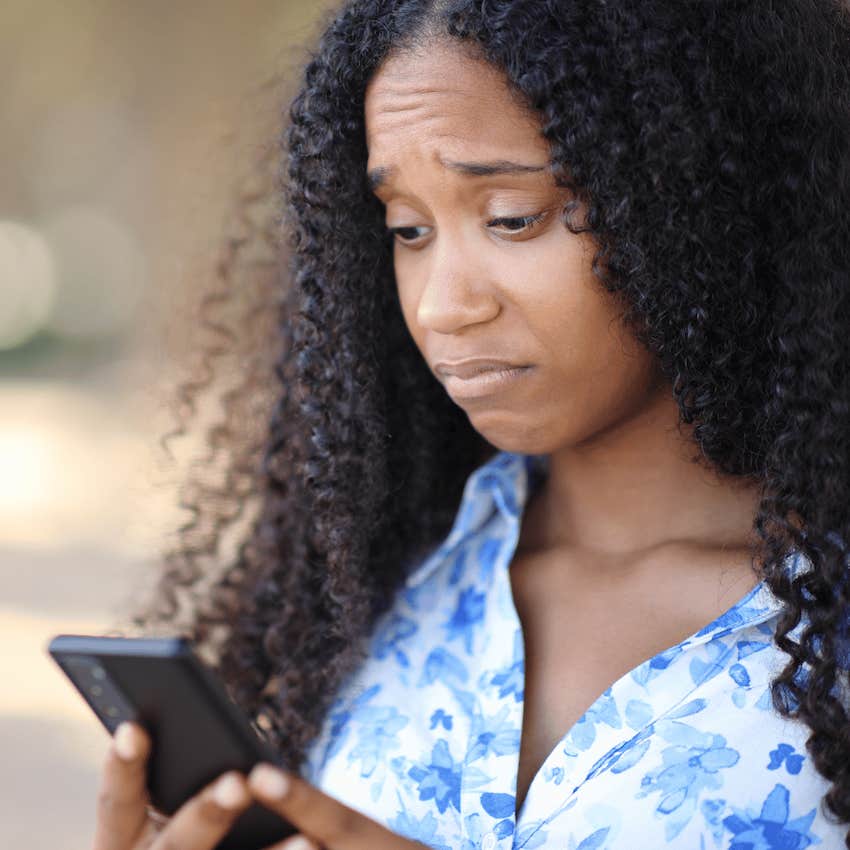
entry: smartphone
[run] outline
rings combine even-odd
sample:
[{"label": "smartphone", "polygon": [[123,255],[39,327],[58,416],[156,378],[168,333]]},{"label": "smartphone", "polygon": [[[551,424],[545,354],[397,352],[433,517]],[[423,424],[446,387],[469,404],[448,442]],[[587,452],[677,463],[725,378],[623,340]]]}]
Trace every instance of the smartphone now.
[{"label": "smartphone", "polygon": [[[146,781],[152,805],[168,816],[172,814],[188,799],[222,773],[233,768],[247,774],[258,761],[280,762],[230,697],[214,672],[198,658],[185,638],[133,638],[61,634],[53,637],[46,649],[111,735],[124,719],[142,724],[153,740]],[[216,850],[258,850],[296,833],[298,829],[256,802],[240,816],[226,837],[217,845]]]}]

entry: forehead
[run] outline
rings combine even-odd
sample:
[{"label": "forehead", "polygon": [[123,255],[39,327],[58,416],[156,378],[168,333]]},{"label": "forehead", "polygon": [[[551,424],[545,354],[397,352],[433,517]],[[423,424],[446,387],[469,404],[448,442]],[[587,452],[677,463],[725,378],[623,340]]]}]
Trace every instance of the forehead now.
[{"label": "forehead", "polygon": [[370,165],[382,163],[405,147],[437,147],[445,155],[463,157],[474,151],[491,159],[513,159],[517,151],[546,158],[549,148],[541,134],[539,119],[510,87],[503,73],[497,68],[458,45],[436,42],[423,47],[391,54],[374,74],[366,89],[364,116]]}]

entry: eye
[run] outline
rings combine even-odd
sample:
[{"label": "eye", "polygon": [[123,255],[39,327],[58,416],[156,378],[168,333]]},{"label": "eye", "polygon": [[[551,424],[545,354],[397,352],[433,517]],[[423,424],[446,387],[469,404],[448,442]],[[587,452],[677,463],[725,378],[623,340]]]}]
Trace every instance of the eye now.
[{"label": "eye", "polygon": [[[545,216],[546,211],[535,214],[522,216],[507,216],[495,218],[487,222],[487,227],[501,228],[511,234],[531,231]],[[420,240],[426,235],[430,228],[425,226],[400,226],[387,228],[388,233],[404,244],[414,244]]]},{"label": "eye", "polygon": [[495,218],[488,222],[488,227],[501,227],[511,233],[517,233],[526,230],[530,230],[545,217],[545,211],[532,215]]},{"label": "eye", "polygon": [[425,235],[422,231],[426,231],[429,229],[424,226],[402,226],[398,227],[390,227],[386,229],[390,234],[396,237],[403,243],[413,242]]}]

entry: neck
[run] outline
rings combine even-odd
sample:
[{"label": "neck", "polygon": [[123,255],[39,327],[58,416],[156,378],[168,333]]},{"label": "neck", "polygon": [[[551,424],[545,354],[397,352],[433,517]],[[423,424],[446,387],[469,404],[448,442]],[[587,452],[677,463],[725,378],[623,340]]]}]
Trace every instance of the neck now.
[{"label": "neck", "polygon": [[758,484],[750,480],[722,476],[691,459],[700,454],[692,439],[690,425],[677,429],[678,409],[668,389],[655,395],[640,412],[581,443],[558,448],[549,455],[549,475],[529,502],[523,524],[522,548],[535,550],[571,546],[607,555],[637,554],[670,543],[731,547],[748,546],[752,540],[752,523],[761,496]]}]

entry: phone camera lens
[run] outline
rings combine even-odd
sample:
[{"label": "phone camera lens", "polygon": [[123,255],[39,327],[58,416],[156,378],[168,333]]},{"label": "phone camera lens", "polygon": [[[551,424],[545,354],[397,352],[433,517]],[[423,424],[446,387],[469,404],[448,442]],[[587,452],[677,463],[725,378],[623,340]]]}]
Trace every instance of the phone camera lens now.
[{"label": "phone camera lens", "polygon": [[100,685],[95,685],[90,688],[91,695],[95,696],[99,696],[103,693],[103,689]]},{"label": "phone camera lens", "polygon": [[113,706],[109,706],[106,711],[108,716],[113,718],[119,716],[120,713],[117,707]]},{"label": "phone camera lens", "polygon": [[103,668],[99,667],[94,667],[92,670],[92,674],[93,678],[100,680],[105,680],[106,674]]}]

